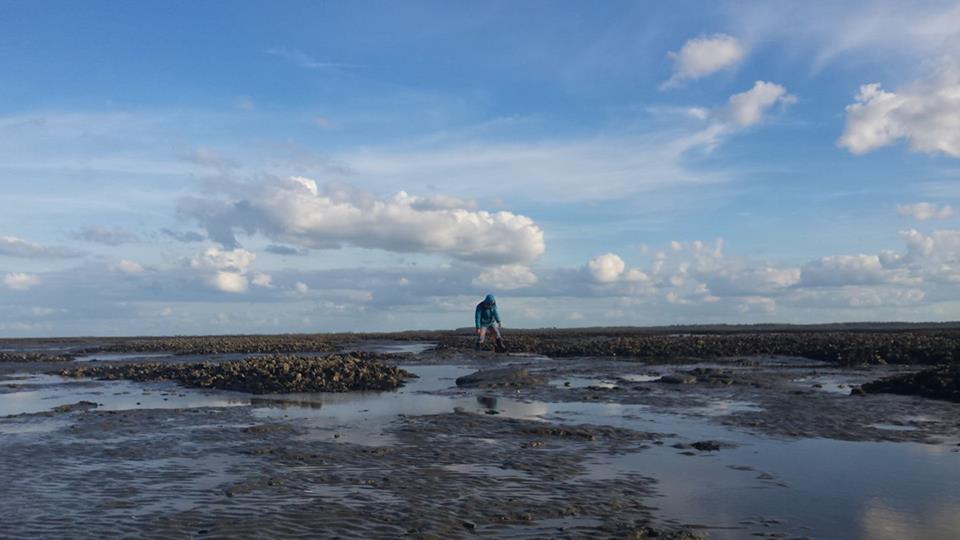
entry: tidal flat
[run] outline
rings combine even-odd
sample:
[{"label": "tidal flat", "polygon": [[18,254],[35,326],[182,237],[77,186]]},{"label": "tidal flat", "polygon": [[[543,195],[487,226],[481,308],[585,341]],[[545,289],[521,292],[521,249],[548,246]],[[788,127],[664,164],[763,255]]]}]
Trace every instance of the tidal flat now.
[{"label": "tidal flat", "polygon": [[910,381],[912,373],[952,364],[960,351],[960,330],[935,326],[923,328],[762,328],[604,329],[514,332],[506,337],[512,352],[474,351],[469,332],[9,340],[0,341],[0,474],[0,530],[12,537],[272,538],[277,537],[399,538],[955,538],[960,522],[960,404],[897,384],[898,393],[864,392],[876,380]]}]

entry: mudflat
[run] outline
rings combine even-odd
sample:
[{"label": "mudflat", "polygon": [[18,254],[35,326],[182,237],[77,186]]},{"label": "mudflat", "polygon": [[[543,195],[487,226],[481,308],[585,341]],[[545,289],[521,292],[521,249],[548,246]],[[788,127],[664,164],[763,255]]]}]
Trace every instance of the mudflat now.
[{"label": "mudflat", "polygon": [[887,384],[899,393],[885,393],[875,381],[923,381],[916,388],[930,389],[928,370],[947,389],[960,351],[960,331],[951,327],[599,329],[508,333],[509,354],[473,350],[469,332],[436,332],[367,335],[233,336],[0,341],[0,474],[0,527],[10,536],[64,538],[107,536],[173,537],[514,538],[954,538],[960,512],[960,405],[929,390],[910,392],[911,384]]}]

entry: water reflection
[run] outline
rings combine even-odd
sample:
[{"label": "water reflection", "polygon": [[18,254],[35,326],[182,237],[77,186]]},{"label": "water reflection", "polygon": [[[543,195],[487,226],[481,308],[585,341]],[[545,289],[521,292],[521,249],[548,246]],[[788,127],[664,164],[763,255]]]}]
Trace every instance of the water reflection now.
[{"label": "water reflection", "polygon": [[[573,424],[598,424],[677,435],[663,447],[653,446],[637,453],[589,455],[582,481],[600,481],[634,475],[657,478],[659,497],[653,501],[664,517],[708,526],[711,539],[749,538],[754,532],[776,532],[796,537],[894,539],[906,538],[953,539],[960,528],[960,455],[947,445],[851,442],[822,439],[780,441],[736,431],[703,417],[757,407],[749,402],[716,400],[706,409],[676,411],[680,413],[699,412],[701,416],[655,413],[646,406],[614,403],[533,401],[458,390],[453,380],[474,370],[457,366],[405,366],[420,377],[398,391],[254,396],[186,389],[170,383],[141,384],[124,381],[79,381],[44,375],[13,376],[0,383],[11,391],[0,395],[0,415],[47,411],[57,406],[85,400],[104,404],[103,409],[210,407],[251,405],[254,416],[270,419],[285,418],[306,430],[309,437],[344,443],[380,445],[393,443],[389,428],[399,415],[441,414],[458,410],[480,414],[492,411],[503,417]],[[740,445],[717,452],[683,455],[669,445],[676,440],[687,442],[709,439]],[[22,418],[4,418],[0,420],[0,434],[30,433],[35,425]],[[491,476],[513,474],[481,464],[450,465],[448,471]],[[64,426],[59,417],[46,424],[35,422],[37,432]],[[376,495],[366,491],[351,494],[361,501]],[[210,481],[221,482],[220,471],[211,468]],[[937,419],[914,417],[904,419],[904,424]],[[144,465],[130,464],[132,475]],[[345,493],[324,492],[317,495],[341,496]]]},{"label": "water reflection", "polygon": [[126,381],[96,381],[71,379],[48,375],[37,375],[0,383],[15,390],[0,394],[0,417],[5,416],[46,412],[60,406],[86,401],[98,404],[97,410],[118,410],[164,408],[223,407],[249,405],[250,401],[246,395],[227,392],[207,391],[183,388],[173,383],[155,383],[145,384]]},{"label": "water reflection", "polygon": [[890,508],[880,499],[870,499],[866,503],[860,519],[860,537],[875,540],[884,540],[957,538],[960,534],[960,502],[953,500],[940,501],[927,507],[918,509],[920,514]]}]

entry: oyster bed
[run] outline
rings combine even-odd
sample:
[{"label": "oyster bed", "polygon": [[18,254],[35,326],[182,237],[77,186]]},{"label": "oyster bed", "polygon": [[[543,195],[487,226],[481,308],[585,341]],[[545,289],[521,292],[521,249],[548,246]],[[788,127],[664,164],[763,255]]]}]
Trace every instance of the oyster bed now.
[{"label": "oyster bed", "polygon": [[248,392],[253,394],[307,392],[340,392],[364,390],[391,390],[399,387],[410,374],[402,369],[385,365],[367,354],[367,358],[339,355],[320,357],[308,357],[284,355],[275,355],[228,362],[178,363],[138,363],[82,367],[60,370],[59,375],[66,377],[108,379],[126,379],[140,382],[169,380],[193,387]]},{"label": "oyster bed", "polygon": [[879,380],[862,385],[861,390],[866,393],[888,393],[906,395],[913,395],[936,399],[960,402],[960,366],[940,366],[915,373],[900,375]]}]

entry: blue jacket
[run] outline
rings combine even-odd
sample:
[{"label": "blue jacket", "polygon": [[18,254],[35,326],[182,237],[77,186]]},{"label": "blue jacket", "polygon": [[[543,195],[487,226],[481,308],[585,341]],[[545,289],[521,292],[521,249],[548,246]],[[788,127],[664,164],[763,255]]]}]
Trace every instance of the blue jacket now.
[{"label": "blue jacket", "polygon": [[476,306],[475,315],[475,324],[477,328],[493,326],[494,322],[500,323],[500,317],[497,309],[495,297],[492,295],[487,295],[484,301],[483,301]]}]

